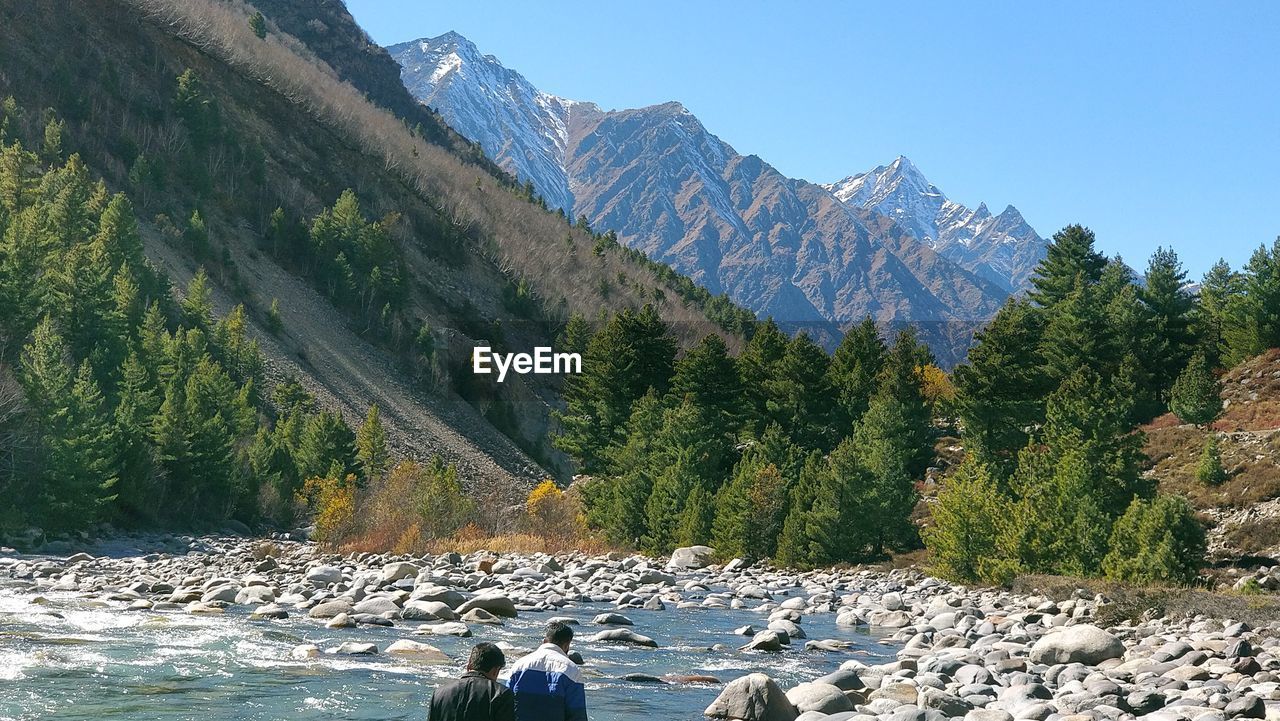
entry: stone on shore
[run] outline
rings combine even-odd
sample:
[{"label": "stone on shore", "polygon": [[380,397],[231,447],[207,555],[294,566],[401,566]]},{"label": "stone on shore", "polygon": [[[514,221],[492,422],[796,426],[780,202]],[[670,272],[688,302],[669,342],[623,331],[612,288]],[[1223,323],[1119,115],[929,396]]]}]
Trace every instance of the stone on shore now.
[{"label": "stone on shore", "polygon": [[766,674],[752,673],[734,680],[727,685],[720,694],[703,712],[706,717],[731,721],[795,721],[798,713],[782,688]]},{"label": "stone on shore", "polygon": [[691,570],[704,568],[711,563],[715,553],[714,549],[706,546],[692,546],[674,549],[667,565],[667,570]]},{"label": "stone on shore", "polygon": [[854,710],[854,704],[848,699],[840,688],[828,683],[811,682],[801,684],[786,692],[786,696],[798,712],[814,711],[829,714]]},{"label": "stone on shore", "polygon": [[514,602],[506,595],[495,593],[491,593],[475,597],[467,601],[456,609],[459,614],[465,615],[468,611],[479,608],[498,616],[514,618],[518,615]]},{"label": "stone on shore", "polygon": [[1119,658],[1124,655],[1124,645],[1117,637],[1094,625],[1084,624],[1066,627],[1059,631],[1045,635],[1034,644],[1030,652],[1030,658],[1033,663],[1050,664],[1061,664],[1080,663],[1088,665],[1096,665],[1110,659]]},{"label": "stone on shore", "polygon": [[348,601],[342,600],[332,600],[330,601],[322,602],[311,608],[308,614],[310,618],[325,619],[332,618],[340,614],[351,614],[355,612],[353,607]]}]

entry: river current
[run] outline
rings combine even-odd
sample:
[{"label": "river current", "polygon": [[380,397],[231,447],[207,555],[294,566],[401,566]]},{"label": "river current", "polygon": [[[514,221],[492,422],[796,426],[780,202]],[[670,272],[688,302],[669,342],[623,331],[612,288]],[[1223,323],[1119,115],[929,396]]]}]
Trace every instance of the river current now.
[{"label": "river current", "polygon": [[[177,721],[350,719],[355,720],[423,719],[432,689],[460,672],[471,645],[483,639],[504,645],[510,659],[536,647],[549,613],[522,613],[502,626],[472,624],[473,638],[411,636],[414,623],[400,622],[393,628],[373,626],[330,630],[300,611],[284,621],[250,621],[248,607],[234,606],[219,615],[124,610],[126,604],[84,598],[69,592],[44,592],[39,595],[0,579],[0,721],[39,719],[127,719]],[[574,646],[585,658],[589,716],[594,721],[694,721],[721,690],[717,684],[648,684],[621,680],[625,674],[706,674],[726,682],[755,670],[769,674],[785,688],[830,672],[850,658],[874,664],[891,657],[896,649],[871,631],[836,626],[834,614],[807,615],[801,624],[810,639],[840,639],[854,644],[847,652],[804,651],[804,640],[794,640],[791,649],[778,654],[737,651],[746,639],[731,632],[748,623],[760,629],[767,623],[763,611],[714,609],[624,610],[637,632],[656,639],[658,650],[581,640],[599,629],[589,623],[594,614],[615,610],[612,606],[581,604],[556,611],[581,621]],[[432,644],[451,656],[449,665],[425,665],[389,656],[323,656],[307,660],[290,659],[291,648],[308,642],[326,650],[347,641],[374,643],[381,649],[404,637]]]}]

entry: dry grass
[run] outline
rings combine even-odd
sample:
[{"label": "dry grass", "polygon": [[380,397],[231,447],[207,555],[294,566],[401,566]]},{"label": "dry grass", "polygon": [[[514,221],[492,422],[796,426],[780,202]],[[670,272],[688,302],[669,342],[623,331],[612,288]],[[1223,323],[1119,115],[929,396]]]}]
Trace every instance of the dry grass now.
[{"label": "dry grass", "polygon": [[1033,575],[1015,579],[1010,588],[1016,593],[1044,595],[1059,601],[1071,597],[1081,588],[1091,595],[1100,593],[1111,602],[1097,617],[1101,625],[1114,625],[1127,621],[1139,621],[1146,617],[1186,618],[1200,616],[1224,620],[1244,621],[1254,625],[1267,625],[1280,615],[1280,596],[1261,596],[1230,592],[1174,587],[1137,587],[1099,579],[1086,579],[1055,576]]},{"label": "dry grass", "polygon": [[1227,547],[1246,555],[1255,555],[1280,547],[1280,517],[1270,517],[1251,522],[1245,522],[1232,525],[1223,532],[1223,540]]},{"label": "dry grass", "polygon": [[1225,408],[1223,414],[1213,425],[1215,430],[1232,432],[1239,431],[1266,431],[1280,429],[1280,348],[1275,348],[1244,362],[1223,375],[1221,379]]},{"label": "dry grass", "polygon": [[1146,432],[1146,452],[1152,463],[1152,474],[1158,479],[1161,492],[1186,496],[1197,509],[1242,508],[1280,496],[1280,432],[1253,433],[1249,432],[1219,434],[1219,446],[1228,480],[1213,486],[1202,484],[1196,477],[1196,470],[1206,439],[1206,431],[1189,425],[1151,429]]}]

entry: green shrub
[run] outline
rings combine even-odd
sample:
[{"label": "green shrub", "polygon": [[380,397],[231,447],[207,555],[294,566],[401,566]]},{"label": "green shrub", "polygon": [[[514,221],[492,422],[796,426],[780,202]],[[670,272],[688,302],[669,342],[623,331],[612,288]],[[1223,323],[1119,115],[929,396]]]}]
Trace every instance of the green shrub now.
[{"label": "green shrub", "polygon": [[960,581],[979,581],[1000,582],[1012,575],[1008,568],[999,568],[997,551],[1001,522],[1008,515],[1009,502],[998,490],[985,465],[969,456],[947,480],[932,509],[932,523],[922,534],[932,557],[932,570],[939,575]]},{"label": "green shrub", "polygon": [[1135,499],[1124,514],[1114,525],[1109,544],[1110,549],[1102,564],[1107,578],[1126,582],[1188,584],[1194,580],[1206,550],[1205,533],[1185,498],[1178,496],[1160,496],[1150,501]]},{"label": "green shrub", "polygon": [[1196,470],[1196,476],[1199,481],[1208,485],[1216,485],[1227,479],[1227,475],[1222,465],[1220,452],[1216,436],[1211,433],[1207,439]]}]

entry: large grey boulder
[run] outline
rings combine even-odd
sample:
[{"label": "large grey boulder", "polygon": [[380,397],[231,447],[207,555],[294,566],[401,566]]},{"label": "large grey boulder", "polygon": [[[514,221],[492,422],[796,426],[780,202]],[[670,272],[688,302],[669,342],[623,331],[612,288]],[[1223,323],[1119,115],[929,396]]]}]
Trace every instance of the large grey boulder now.
[{"label": "large grey boulder", "polygon": [[436,647],[426,644],[406,639],[394,641],[386,650],[386,654],[407,658],[420,663],[441,664],[450,662],[449,657]]},{"label": "large grey boulder", "polygon": [[317,586],[326,586],[330,584],[342,582],[343,578],[342,571],[336,567],[322,565],[313,567],[307,570],[304,577],[306,580]]},{"label": "large grey boulder", "polygon": [[798,714],[794,706],[780,686],[765,674],[753,673],[731,681],[721,693],[704,711],[704,715],[711,718],[735,721],[795,721]]},{"label": "large grey boulder", "polygon": [[1124,645],[1117,637],[1096,626],[1084,624],[1064,628],[1060,631],[1046,635],[1036,642],[1030,652],[1031,662],[1050,665],[1058,664],[1081,663],[1087,665],[1096,665],[1107,660],[1121,657],[1124,653]]},{"label": "large grey boulder", "polygon": [[666,566],[670,570],[684,570],[701,569],[711,564],[715,552],[713,548],[705,546],[689,546],[691,547],[676,548]]},{"label": "large grey boulder", "polygon": [[415,621],[429,621],[434,620],[453,621],[458,619],[458,615],[447,603],[437,601],[410,600],[401,611],[401,619]]},{"label": "large grey boulder", "polygon": [[854,710],[854,705],[837,686],[827,683],[811,682],[798,685],[787,692],[786,697],[799,712],[814,711],[828,714]]},{"label": "large grey boulder", "polygon": [[625,628],[616,628],[602,631],[586,639],[595,642],[610,642],[657,648],[659,644],[653,639]]},{"label": "large grey boulder", "polygon": [[399,606],[389,598],[383,597],[372,597],[359,601],[354,607],[355,613],[378,615],[395,615],[399,614],[401,610]]},{"label": "large grey boulder", "polygon": [[763,630],[758,633],[745,645],[740,648],[743,650],[754,650],[768,652],[780,652],[785,645],[789,645],[789,637],[784,633],[772,630]]},{"label": "large grey boulder", "polygon": [[255,586],[243,587],[236,595],[234,600],[236,604],[243,605],[262,605],[271,603],[276,600],[276,594],[272,588],[265,586]]},{"label": "large grey boulder", "polygon": [[443,586],[429,584],[416,586],[410,597],[411,601],[434,601],[447,604],[451,608],[456,609],[464,603],[466,599],[460,592]]},{"label": "large grey boulder", "polygon": [[384,583],[391,583],[406,578],[415,577],[419,571],[419,567],[415,564],[404,562],[393,562],[384,566],[381,572],[381,581]]},{"label": "large grey boulder", "polygon": [[354,613],[354,609],[348,601],[337,599],[320,603],[311,608],[308,615],[312,618],[325,619],[332,618],[341,614],[349,614]]},{"label": "large grey boulder", "polygon": [[518,615],[514,602],[506,596],[501,594],[491,593],[475,597],[467,601],[455,610],[462,616],[473,609],[482,609],[497,616],[510,617],[514,618]]}]

